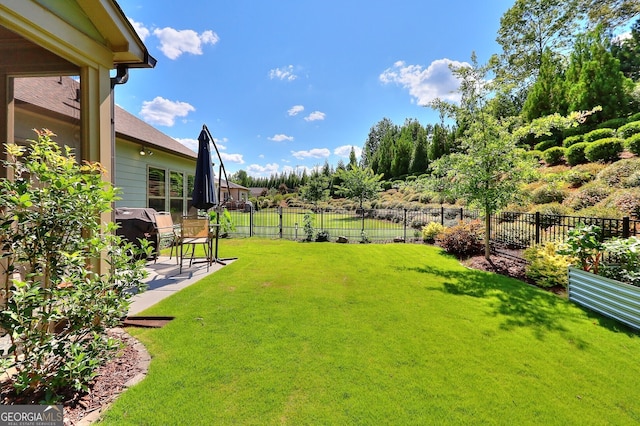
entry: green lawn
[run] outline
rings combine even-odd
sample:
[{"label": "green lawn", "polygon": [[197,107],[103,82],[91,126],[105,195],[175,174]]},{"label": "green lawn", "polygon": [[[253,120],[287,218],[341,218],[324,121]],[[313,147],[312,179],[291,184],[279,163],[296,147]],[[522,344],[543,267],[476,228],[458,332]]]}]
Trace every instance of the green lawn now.
[{"label": "green lawn", "polygon": [[[323,230],[329,231],[332,241],[342,235],[347,237],[354,241],[358,241],[362,238],[360,231],[364,227],[368,237],[373,240],[389,240],[399,236],[404,236],[404,224],[387,220],[365,218],[364,223],[361,216],[354,211],[346,211],[344,212],[325,212],[313,214],[313,226],[316,232]],[[265,237],[273,237],[278,236],[282,225],[282,234],[285,239],[296,239],[296,223],[298,226],[297,237],[299,241],[305,238],[304,231],[304,215],[308,210],[284,208],[281,218],[278,209],[261,209],[253,213],[253,229],[254,235]],[[240,211],[229,211],[236,230],[232,234],[243,236],[248,236],[251,223],[251,214]],[[413,238],[414,230],[410,229],[406,238]]]},{"label": "green lawn", "polygon": [[165,425],[325,424],[330,425],[365,424],[449,424],[560,425],[637,424],[640,420],[640,362],[640,336],[553,295],[507,278],[465,268],[435,247],[408,244],[370,245],[297,242],[260,239],[222,240],[221,256],[239,256],[237,261],[144,312],[150,315],[173,315],[177,318],[162,329],[129,329],[148,348],[153,358],[147,378],[124,393],[106,414],[106,424]]}]

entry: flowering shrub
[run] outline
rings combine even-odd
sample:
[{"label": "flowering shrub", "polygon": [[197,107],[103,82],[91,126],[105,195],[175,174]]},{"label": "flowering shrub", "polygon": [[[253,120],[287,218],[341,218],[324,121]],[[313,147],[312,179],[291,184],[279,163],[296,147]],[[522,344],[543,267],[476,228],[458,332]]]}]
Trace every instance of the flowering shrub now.
[{"label": "flowering shrub", "polygon": [[476,220],[469,222],[461,222],[457,225],[445,229],[436,236],[435,241],[440,246],[447,252],[460,257],[473,255],[482,253],[484,249],[483,240],[484,236],[483,225],[480,221]]},{"label": "flowering shrub", "polygon": [[[106,330],[119,324],[122,317],[126,315],[131,295],[143,288],[145,257],[131,243],[125,243],[116,235],[114,223],[101,227],[100,215],[110,210],[117,192],[102,179],[103,169],[99,163],[77,163],[69,148],[61,149],[51,138],[54,134],[43,130],[28,148],[7,144],[8,160],[2,163],[14,175],[15,179],[0,179],[0,244],[3,255],[4,279],[0,287],[1,312],[0,326],[10,334],[11,346],[0,362],[0,370],[13,367],[17,373],[10,376],[10,382],[16,392],[42,396],[47,403],[56,402],[60,390],[85,390],[99,367],[112,355],[115,345],[107,336]],[[102,254],[107,254],[108,270],[102,273],[95,272]],[[147,241],[142,241],[142,247],[149,255],[150,249]]]}]

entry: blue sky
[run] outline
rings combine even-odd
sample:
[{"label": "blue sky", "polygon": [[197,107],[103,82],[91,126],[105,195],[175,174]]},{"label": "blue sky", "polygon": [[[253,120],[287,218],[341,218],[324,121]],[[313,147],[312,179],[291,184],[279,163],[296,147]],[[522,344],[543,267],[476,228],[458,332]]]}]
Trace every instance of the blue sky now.
[{"label": "blue sky", "polygon": [[323,165],[325,160],[335,166],[341,158],[347,163],[351,146],[359,154],[371,127],[386,117],[400,125],[408,118],[416,119],[423,124],[439,122],[438,114],[422,105],[437,97],[450,98],[457,84],[448,69],[448,64],[467,62],[474,50],[481,64],[500,49],[495,40],[501,16],[513,4],[513,0],[453,0],[443,1],[421,0],[328,0],[318,1],[296,0],[238,0],[216,1],[192,0],[117,0],[158,63],[153,70],[132,70],[128,83],[116,88],[116,103],[161,131],[195,150],[202,125],[206,124],[216,141],[228,173],[243,169],[253,176],[264,176]]}]

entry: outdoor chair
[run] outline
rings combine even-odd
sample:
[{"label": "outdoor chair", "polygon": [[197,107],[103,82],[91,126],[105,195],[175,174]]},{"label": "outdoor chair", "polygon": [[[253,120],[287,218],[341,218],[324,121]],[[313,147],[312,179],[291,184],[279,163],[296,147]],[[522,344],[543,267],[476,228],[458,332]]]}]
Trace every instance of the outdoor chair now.
[{"label": "outdoor chair", "polygon": [[157,261],[161,249],[167,245],[171,247],[170,254],[170,259],[172,258],[174,249],[176,250],[176,264],[179,261],[177,243],[178,245],[179,236],[171,216],[169,212],[159,212],[155,214],[155,223],[157,235],[157,241],[155,261]]},{"label": "outdoor chair", "polygon": [[[207,266],[207,272],[212,261],[211,247],[212,237],[209,226],[209,219],[203,218],[184,218],[181,225],[181,229],[179,241],[180,255],[180,273],[182,272],[182,268],[185,255],[189,256],[189,245],[191,249],[191,253],[189,267],[194,263],[195,247],[200,244],[204,247]],[[187,247],[185,252],[185,245]]]}]

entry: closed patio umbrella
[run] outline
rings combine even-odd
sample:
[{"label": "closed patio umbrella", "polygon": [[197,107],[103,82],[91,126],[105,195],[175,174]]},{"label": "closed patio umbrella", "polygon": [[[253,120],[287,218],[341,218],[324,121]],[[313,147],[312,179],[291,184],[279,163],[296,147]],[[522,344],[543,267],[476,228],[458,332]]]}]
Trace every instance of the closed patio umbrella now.
[{"label": "closed patio umbrella", "polygon": [[194,184],[194,189],[192,195],[192,205],[198,209],[207,210],[217,205],[218,201],[216,194],[214,183],[215,179],[211,157],[210,146],[210,139],[204,128],[198,137],[199,143],[198,153]]}]

